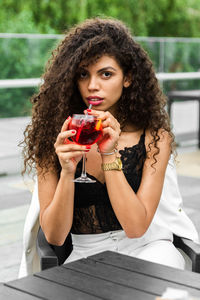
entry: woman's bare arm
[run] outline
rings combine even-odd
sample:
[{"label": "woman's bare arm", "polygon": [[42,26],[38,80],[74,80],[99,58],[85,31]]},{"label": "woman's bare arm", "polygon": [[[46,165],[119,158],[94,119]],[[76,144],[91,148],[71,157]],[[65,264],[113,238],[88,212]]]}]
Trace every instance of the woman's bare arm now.
[{"label": "woman's bare arm", "polygon": [[[160,149],[160,153],[156,157],[157,161],[155,165],[154,164],[155,169],[151,166],[154,161],[153,158],[154,149],[147,155],[150,157],[145,160],[141,183],[137,193],[135,193],[127,181],[122,171],[105,171],[104,173],[109,196],[113,209],[121,225],[128,237],[133,238],[142,236],[148,228],[154,215],[159,202],[162,191],[165,173],[171,150],[170,143],[171,145],[171,139],[166,132],[160,134],[160,140],[157,145]],[[103,156],[102,158],[103,162],[111,162],[115,159],[109,156]],[[151,138],[149,134],[146,134],[146,145]]]},{"label": "woman's bare arm", "polygon": [[71,228],[73,220],[74,200],[74,184],[73,180],[77,165],[82,157],[84,151],[89,151],[87,147],[74,144],[67,139],[76,133],[72,130],[68,130],[68,125],[70,121],[70,116],[64,123],[60,132],[54,145],[56,154],[57,154],[61,167],[60,179],[58,178],[57,173],[51,169],[46,172],[38,167],[38,185],[40,208],[40,223],[44,233],[48,242],[55,245],[62,245]]},{"label": "woman's bare arm", "polygon": [[38,189],[40,205],[40,223],[43,230],[45,234],[47,241],[51,244],[58,245],[62,245],[71,228],[73,219],[74,195],[74,188],[73,177],[67,176],[62,171],[59,181],[57,178],[56,174],[52,172],[48,172],[43,176],[42,174],[38,176]]}]

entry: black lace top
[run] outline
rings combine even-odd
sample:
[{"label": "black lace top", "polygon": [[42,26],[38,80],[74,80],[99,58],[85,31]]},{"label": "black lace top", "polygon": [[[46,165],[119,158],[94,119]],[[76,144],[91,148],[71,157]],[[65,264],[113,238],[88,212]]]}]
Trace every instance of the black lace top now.
[{"label": "black lace top", "polygon": [[[91,175],[88,176],[91,178],[96,179],[96,183],[90,184],[85,184],[75,183],[75,193],[74,216],[71,232],[75,234],[82,234],[101,233],[116,230],[122,229],[120,224],[117,219],[111,205],[106,187],[106,183],[103,184]],[[131,147],[125,147],[124,150],[120,150],[121,158],[123,166],[123,171],[126,178],[129,184],[136,193],[141,182],[142,172],[143,166],[146,155],[145,142],[145,133],[143,133],[138,144]],[[81,162],[77,165],[76,177],[80,176],[81,170]]]}]

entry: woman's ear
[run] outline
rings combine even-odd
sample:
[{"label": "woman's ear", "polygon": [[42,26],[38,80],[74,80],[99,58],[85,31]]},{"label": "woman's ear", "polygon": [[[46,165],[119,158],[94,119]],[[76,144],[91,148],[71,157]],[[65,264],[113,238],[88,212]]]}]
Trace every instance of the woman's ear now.
[{"label": "woman's ear", "polygon": [[131,75],[126,76],[124,77],[124,81],[123,85],[126,89],[127,88],[131,85],[132,81],[131,79]]}]

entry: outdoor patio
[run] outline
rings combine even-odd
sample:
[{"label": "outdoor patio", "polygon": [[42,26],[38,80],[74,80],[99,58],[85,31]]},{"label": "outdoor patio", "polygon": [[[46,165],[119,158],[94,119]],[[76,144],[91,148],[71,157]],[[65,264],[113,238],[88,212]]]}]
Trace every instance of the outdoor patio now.
[{"label": "outdoor patio", "polygon": [[[0,206],[0,253],[1,259],[0,282],[10,281],[17,278],[22,250],[22,239],[24,222],[31,198],[32,181],[31,178],[25,177],[24,180],[20,174],[20,169],[22,165],[21,156],[21,149],[17,145],[22,139],[22,133],[26,125],[29,121],[29,118],[12,118],[10,119],[0,119]],[[178,147],[178,162],[177,169],[180,188],[186,211],[193,221],[200,233],[200,220],[199,216],[200,206],[200,152],[197,148],[197,143],[192,145],[188,144]],[[183,133],[178,136],[183,140]]]}]

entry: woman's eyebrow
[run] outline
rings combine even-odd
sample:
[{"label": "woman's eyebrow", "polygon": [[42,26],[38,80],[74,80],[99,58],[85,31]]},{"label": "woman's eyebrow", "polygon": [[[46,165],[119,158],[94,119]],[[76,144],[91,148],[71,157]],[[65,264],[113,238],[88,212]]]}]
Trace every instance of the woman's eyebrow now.
[{"label": "woman's eyebrow", "polygon": [[102,68],[98,70],[98,73],[104,71],[109,70],[107,69],[112,69],[114,71],[118,71],[116,69],[110,66],[109,66]]},{"label": "woman's eyebrow", "polygon": [[87,68],[83,66],[80,66],[78,69],[78,71],[87,71]]}]

